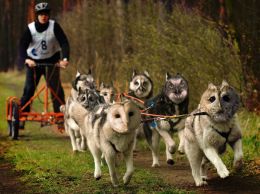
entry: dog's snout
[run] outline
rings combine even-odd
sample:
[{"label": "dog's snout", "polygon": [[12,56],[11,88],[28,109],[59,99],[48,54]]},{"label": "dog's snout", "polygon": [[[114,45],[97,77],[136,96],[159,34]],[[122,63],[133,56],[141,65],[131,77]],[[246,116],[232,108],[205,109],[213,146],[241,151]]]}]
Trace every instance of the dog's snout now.
[{"label": "dog's snout", "polygon": [[181,90],[177,88],[174,90],[175,95],[176,94],[181,94]]},{"label": "dog's snout", "polygon": [[90,85],[90,89],[95,89],[95,86],[94,85]]},{"label": "dog's snout", "polygon": [[223,109],[219,109],[217,112],[217,114],[223,114],[224,113]]},{"label": "dog's snout", "polygon": [[94,96],[90,95],[88,98],[89,101],[94,101]]}]

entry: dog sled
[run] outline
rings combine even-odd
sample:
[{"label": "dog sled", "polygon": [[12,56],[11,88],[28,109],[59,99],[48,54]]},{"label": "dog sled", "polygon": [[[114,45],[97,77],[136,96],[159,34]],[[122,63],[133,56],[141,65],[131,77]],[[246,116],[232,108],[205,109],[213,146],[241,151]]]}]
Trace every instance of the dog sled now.
[{"label": "dog sled", "polygon": [[[8,125],[9,135],[13,140],[18,139],[20,123],[25,122],[32,121],[41,123],[41,127],[49,125],[53,125],[57,124],[57,127],[60,132],[63,132],[64,128],[62,125],[64,122],[64,114],[60,112],[58,113],[49,111],[49,95],[51,94],[62,104],[64,103],[58,96],[54,90],[54,89],[49,86],[47,82],[47,75],[46,76],[45,83],[39,87],[38,88],[35,93],[30,99],[24,106],[21,106],[20,101],[20,99],[14,96],[8,97],[6,101],[6,118]],[[24,109],[28,106],[29,106],[37,97],[38,99],[43,92],[43,111],[41,112],[23,112]],[[47,68],[47,67],[54,64],[42,63],[38,63],[37,66],[41,66],[45,67],[45,70],[47,74]]]}]

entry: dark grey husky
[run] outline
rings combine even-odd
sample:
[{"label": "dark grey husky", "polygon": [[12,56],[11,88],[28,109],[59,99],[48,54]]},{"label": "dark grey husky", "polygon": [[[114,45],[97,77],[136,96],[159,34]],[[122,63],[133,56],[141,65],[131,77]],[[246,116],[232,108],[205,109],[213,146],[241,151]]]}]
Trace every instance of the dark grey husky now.
[{"label": "dark grey husky", "polygon": [[[184,114],[188,113],[189,95],[188,86],[188,82],[179,74],[172,76],[168,73],[166,73],[166,81],[161,92],[156,96],[147,101],[145,105],[149,108],[147,112],[151,114],[168,115],[177,115]],[[145,122],[143,126],[146,138],[152,152],[153,162],[152,167],[160,166],[158,157],[159,155],[159,145],[160,137],[162,137],[166,145],[166,151],[167,163],[172,165],[174,163],[172,155],[176,150],[176,145],[172,137],[172,133],[177,131],[180,139],[179,149],[178,147],[179,152],[183,153],[183,149],[184,144],[183,139],[183,132],[185,120],[186,119],[180,118],[177,119],[172,119],[154,120]]]}]

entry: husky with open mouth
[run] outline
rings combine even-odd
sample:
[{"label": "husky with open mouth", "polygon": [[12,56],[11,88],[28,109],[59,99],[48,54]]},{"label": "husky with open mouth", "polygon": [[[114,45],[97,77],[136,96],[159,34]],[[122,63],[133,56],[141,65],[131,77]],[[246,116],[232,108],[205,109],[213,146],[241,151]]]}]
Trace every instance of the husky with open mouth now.
[{"label": "husky with open mouth", "polygon": [[[163,115],[176,115],[187,114],[188,112],[189,97],[188,84],[184,77],[179,74],[172,76],[168,73],[166,73],[166,81],[161,92],[156,96],[145,102],[146,107],[150,107],[147,112],[150,114]],[[177,131],[180,140],[179,149],[178,147],[179,152],[183,153],[184,148],[183,135],[183,131],[184,127],[185,119],[181,118],[177,118],[173,119],[156,120],[144,122],[143,128],[144,128],[145,135],[152,153],[153,160],[152,167],[160,166],[159,161],[159,145],[160,137],[162,137],[166,145],[166,155],[168,164],[173,165],[174,163],[172,155],[176,150],[176,144],[172,138],[172,133]]]}]

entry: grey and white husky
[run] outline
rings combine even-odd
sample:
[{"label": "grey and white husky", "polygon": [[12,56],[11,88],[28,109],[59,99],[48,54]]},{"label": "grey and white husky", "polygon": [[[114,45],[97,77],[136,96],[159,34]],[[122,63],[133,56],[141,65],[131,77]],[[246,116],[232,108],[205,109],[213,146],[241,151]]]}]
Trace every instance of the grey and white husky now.
[{"label": "grey and white husky", "polygon": [[78,70],[75,78],[76,79],[72,81],[72,83],[71,96],[75,101],[78,95],[79,88],[81,88],[81,90],[92,90],[96,89],[95,81],[91,71],[90,68],[87,74],[81,74]]},{"label": "grey and white husky", "polygon": [[109,84],[111,85],[106,84],[103,82],[101,82],[99,89],[99,91],[100,95],[104,97],[105,103],[113,103],[115,99],[114,100],[115,96],[115,90],[113,86],[113,84]]},{"label": "grey and white husky", "polygon": [[78,124],[83,133],[87,140],[88,147],[94,159],[95,165],[94,177],[97,179],[101,179],[101,154],[104,154],[107,165],[108,165],[112,183],[114,186],[118,186],[119,182],[116,167],[116,156],[118,153],[122,153],[124,157],[126,164],[126,172],[123,178],[124,184],[128,184],[132,176],[134,170],[133,167],[133,148],[136,131],[140,124],[140,113],[138,108],[133,102],[129,101],[125,101],[120,103],[106,104],[96,106],[94,110],[90,111],[84,109],[81,105],[75,106],[71,109],[72,117]]},{"label": "grey and white husky", "polygon": [[[164,115],[174,115],[187,114],[189,101],[188,82],[179,74],[172,76],[168,73],[166,73],[166,81],[161,92],[156,96],[145,103],[146,107],[150,107],[147,112],[151,114]],[[160,137],[162,137],[166,145],[166,151],[167,163],[171,165],[174,163],[172,156],[176,149],[176,145],[174,140],[172,138],[172,132],[178,131],[180,142],[178,150],[183,153],[184,146],[183,139],[183,132],[185,120],[186,119],[180,118],[176,119],[155,120],[146,122],[143,124],[145,135],[152,153],[153,160],[152,167],[160,166],[159,161],[159,147]]]},{"label": "grey and white husky", "polygon": [[237,169],[241,169],[243,161],[242,140],[241,142],[242,135],[236,113],[239,107],[239,96],[235,90],[224,80],[220,86],[215,86],[213,83],[209,84],[207,89],[202,95],[199,106],[193,113],[201,112],[205,112],[207,115],[192,116],[187,118],[185,125],[184,135],[185,139],[185,152],[190,163],[192,173],[196,186],[201,186],[207,184],[206,180],[207,178],[207,171],[206,164],[210,161],[215,167],[220,177],[223,178],[229,176],[229,172],[219,155],[220,154],[225,152],[227,143],[231,146],[234,152],[234,157],[233,166]]},{"label": "grey and white husky", "polygon": [[[145,71],[142,73],[137,73],[136,69],[135,71],[134,69],[132,75],[130,82],[129,83],[129,93],[128,91],[129,96],[140,99],[140,100],[145,101],[152,97],[153,93],[153,82],[148,72],[146,71]],[[145,107],[141,104],[137,102],[136,102],[140,108],[144,108]]]},{"label": "grey and white husky", "polygon": [[72,83],[72,87],[70,95],[67,99],[65,105],[60,106],[61,112],[65,113],[64,114],[64,124],[66,133],[70,136],[71,144],[72,144],[72,148],[74,152],[80,151],[84,151],[86,148],[86,142],[83,136],[81,136],[79,128],[75,122],[71,118],[70,108],[76,103],[80,103],[82,106],[87,107],[89,102],[87,101],[91,100],[94,102],[96,101],[89,98],[93,98],[94,94],[87,96],[86,91],[91,90],[95,91],[95,84],[94,79],[91,73],[91,70],[89,70],[88,74],[82,74],[78,72],[77,73],[75,79]]},{"label": "grey and white husky", "polygon": [[[126,97],[136,103],[137,105],[140,109],[144,109],[146,108],[144,104],[143,103],[152,97],[153,93],[153,82],[148,71],[144,71],[143,73],[139,73],[135,70],[133,70],[132,76],[130,81],[129,84],[129,90],[128,95],[131,97]],[[144,138],[144,134],[142,125],[141,124],[137,131],[136,137],[137,139],[135,140]],[[134,150],[136,149],[136,143],[135,141]]]}]

